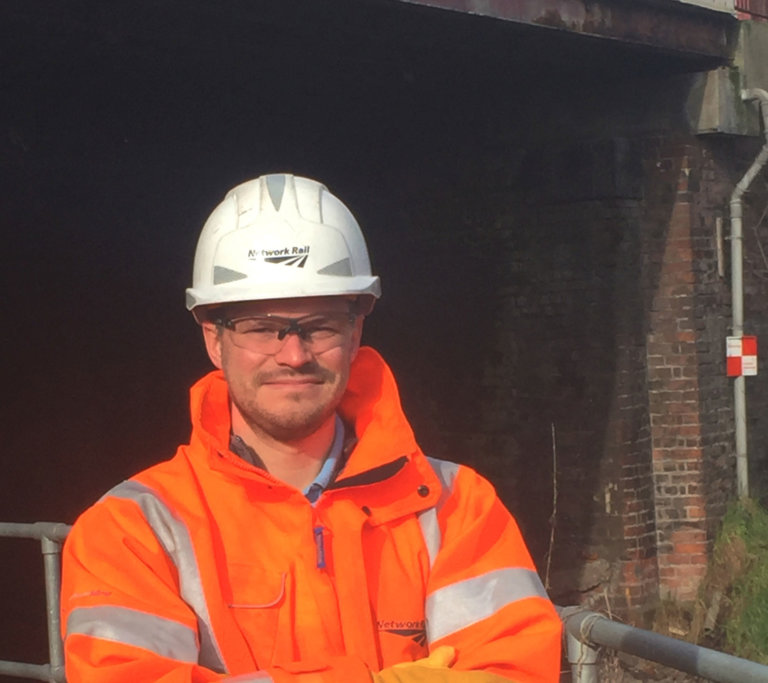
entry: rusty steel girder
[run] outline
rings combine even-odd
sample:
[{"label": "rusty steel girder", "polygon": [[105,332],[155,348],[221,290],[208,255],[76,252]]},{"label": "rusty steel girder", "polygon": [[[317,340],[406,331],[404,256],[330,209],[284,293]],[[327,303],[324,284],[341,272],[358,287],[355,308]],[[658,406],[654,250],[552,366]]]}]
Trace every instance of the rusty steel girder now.
[{"label": "rusty steel girder", "polygon": [[738,19],[730,12],[706,8],[674,0],[446,0],[397,0],[406,3],[460,12],[507,21],[533,27],[558,30],[613,41],[618,41],[654,50],[702,57],[724,62],[729,60]]}]

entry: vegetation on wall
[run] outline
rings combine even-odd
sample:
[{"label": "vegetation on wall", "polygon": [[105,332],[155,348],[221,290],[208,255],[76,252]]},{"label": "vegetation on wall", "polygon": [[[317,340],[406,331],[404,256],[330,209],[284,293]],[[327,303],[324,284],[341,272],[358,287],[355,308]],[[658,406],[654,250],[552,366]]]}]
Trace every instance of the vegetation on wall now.
[{"label": "vegetation on wall", "polygon": [[714,545],[707,575],[700,589],[699,598],[694,605],[682,605],[673,601],[665,601],[659,606],[653,630],[768,665],[768,511],[754,499],[732,502],[728,509]]},{"label": "vegetation on wall", "polygon": [[709,597],[710,608],[719,601],[723,602],[710,636],[719,643],[724,651],[768,665],[768,511],[752,499],[733,503],[725,516],[721,530],[715,542],[710,570],[705,586],[705,592]]}]

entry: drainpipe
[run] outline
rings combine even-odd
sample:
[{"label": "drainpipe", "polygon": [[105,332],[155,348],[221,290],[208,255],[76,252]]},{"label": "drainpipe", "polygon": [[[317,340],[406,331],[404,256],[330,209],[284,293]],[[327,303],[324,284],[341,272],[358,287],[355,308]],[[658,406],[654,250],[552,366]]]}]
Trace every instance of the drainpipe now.
[{"label": "drainpipe", "polygon": [[[742,197],[764,165],[768,162],[768,92],[762,89],[749,89],[741,91],[741,96],[744,101],[759,99],[763,122],[763,132],[766,137],[766,141],[755,160],[735,188],[730,198],[731,237],[732,323],[732,335],[739,338],[743,336],[744,311],[743,288],[743,239],[742,222],[743,210]],[[737,489],[739,498],[743,499],[749,496],[748,477],[746,411],[745,377],[741,375],[734,379],[734,409],[737,467]]]}]

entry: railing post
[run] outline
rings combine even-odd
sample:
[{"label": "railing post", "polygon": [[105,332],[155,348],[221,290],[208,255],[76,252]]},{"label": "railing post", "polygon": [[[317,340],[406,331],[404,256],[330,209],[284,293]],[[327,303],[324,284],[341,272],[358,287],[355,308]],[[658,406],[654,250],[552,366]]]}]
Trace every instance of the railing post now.
[{"label": "railing post", "polygon": [[[569,628],[565,628],[567,658],[571,668],[572,683],[598,683],[598,663],[599,647],[591,643],[584,632],[580,630],[579,637],[572,633]],[[583,610],[579,607],[557,608],[565,626],[568,622],[568,617]]]},{"label": "railing post", "polygon": [[0,522],[0,537],[36,539],[40,541],[43,559],[45,587],[49,652],[49,663],[44,665],[0,660],[0,676],[8,675],[29,678],[50,683],[65,683],[64,659],[60,623],[60,592],[61,549],[71,527],[63,523],[40,522],[28,523],[8,523]]},{"label": "railing post", "polygon": [[46,597],[47,621],[49,649],[49,660],[51,671],[51,683],[59,683],[64,681],[64,664],[63,645],[61,637],[60,606],[60,596],[61,548],[63,544],[44,535],[41,539],[41,548],[43,556]]},{"label": "railing post", "polygon": [[571,668],[572,679],[572,683],[598,683],[598,677],[597,665],[599,649],[579,640],[570,633],[566,633],[567,658]]}]

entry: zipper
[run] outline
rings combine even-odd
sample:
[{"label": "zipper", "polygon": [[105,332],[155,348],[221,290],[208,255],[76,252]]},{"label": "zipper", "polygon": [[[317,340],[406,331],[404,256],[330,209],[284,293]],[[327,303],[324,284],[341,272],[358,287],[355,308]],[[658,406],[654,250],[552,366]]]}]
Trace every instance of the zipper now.
[{"label": "zipper", "polygon": [[325,549],[324,540],[324,526],[313,526],[313,532],[316,554],[316,565],[318,569],[325,569],[326,567]]}]

